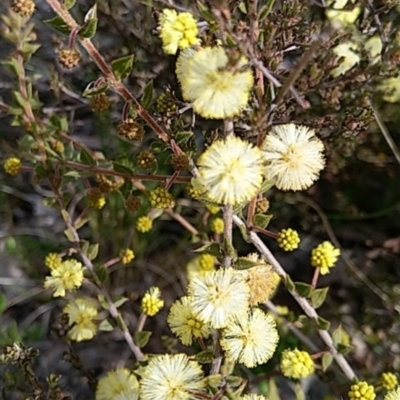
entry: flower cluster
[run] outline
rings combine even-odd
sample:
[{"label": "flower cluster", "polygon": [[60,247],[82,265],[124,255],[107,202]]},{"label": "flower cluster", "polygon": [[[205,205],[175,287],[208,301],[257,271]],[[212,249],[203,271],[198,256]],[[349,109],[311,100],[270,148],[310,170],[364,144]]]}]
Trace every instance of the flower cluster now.
[{"label": "flower cluster", "polygon": [[21,169],[21,161],[20,159],[15,157],[11,157],[6,160],[3,167],[4,167],[4,171],[8,174],[14,176],[20,173]]},{"label": "flower cluster", "polygon": [[164,305],[164,301],[160,298],[161,293],[158,287],[151,287],[145,294],[142,300],[141,305],[141,309],[143,313],[149,316],[153,316],[157,314],[161,309]]},{"label": "flower cluster", "polygon": [[381,376],[381,383],[384,389],[388,390],[389,391],[395,389],[398,385],[398,379],[396,375],[390,372],[383,372]]},{"label": "flower cluster", "polygon": [[282,372],[284,376],[291,378],[296,379],[304,378],[314,373],[315,367],[314,363],[312,359],[308,353],[304,351],[300,351],[299,349],[289,350],[288,349],[283,352],[281,361],[280,366]]},{"label": "flower cluster", "polygon": [[384,400],[400,400],[400,387],[399,385],[396,389],[392,390],[385,395]]},{"label": "flower cluster", "polygon": [[121,368],[111,371],[105,376],[100,379],[97,386],[95,400],[128,400],[126,399],[137,400],[139,395],[139,384],[137,379],[131,371],[125,368]]},{"label": "flower cluster", "polygon": [[207,190],[210,200],[219,203],[233,205],[249,201],[256,195],[262,184],[262,155],[259,149],[255,147],[250,143],[233,136],[229,136],[225,141],[220,140],[215,142],[202,154],[198,160],[199,170],[202,183]]},{"label": "flower cluster", "polygon": [[97,306],[93,299],[77,298],[66,305],[63,311],[68,317],[69,324],[72,328],[67,332],[70,339],[78,342],[92,339],[95,335],[97,330],[96,324],[94,322],[98,315]]},{"label": "flower cluster", "polygon": [[136,222],[136,228],[139,232],[144,233],[148,232],[152,229],[153,223],[152,219],[150,217],[146,216],[142,216],[141,218],[140,216]]},{"label": "flower cluster", "polygon": [[82,285],[83,279],[83,267],[81,263],[73,259],[69,259],[55,265],[51,269],[50,276],[45,278],[44,287],[46,288],[50,288],[54,290],[53,297],[65,297],[66,291],[70,291],[78,288]]},{"label": "flower cluster", "polygon": [[174,202],[171,194],[165,188],[159,187],[150,192],[149,197],[150,202],[151,206],[160,209],[166,209],[171,208],[174,206]]},{"label": "flower cluster", "polygon": [[361,381],[351,386],[350,390],[348,393],[350,400],[374,400],[376,396],[373,386],[364,381]]},{"label": "flower cluster", "polygon": [[340,250],[334,247],[331,242],[325,241],[317,246],[316,248],[312,250],[311,257],[311,265],[316,268],[319,268],[322,275],[328,274],[330,269],[334,266],[340,255]]},{"label": "flower cluster", "polygon": [[184,49],[190,46],[201,43],[197,37],[198,33],[197,23],[192,14],[186,12],[178,13],[174,10],[170,9],[164,9],[159,18],[160,30],[160,37],[162,41],[164,50],[166,54],[175,54],[180,49]]},{"label": "flower cluster", "polygon": [[181,85],[183,98],[188,101],[192,102],[194,111],[205,118],[212,119],[220,119],[229,118],[238,115],[246,106],[249,100],[251,90],[253,86],[253,76],[251,71],[245,68],[247,60],[242,57],[234,67],[231,66],[231,61],[225,50],[221,47],[204,47],[197,51],[189,49],[181,53],[177,61],[176,72],[178,80]]},{"label": "flower cluster", "polygon": [[133,251],[131,249],[127,248],[122,250],[121,249],[120,255],[121,263],[125,265],[129,264],[135,257],[135,255]]},{"label": "flower cluster", "polygon": [[283,229],[277,233],[277,242],[279,247],[286,251],[292,251],[298,248],[298,246],[300,242],[300,238],[298,234],[295,230],[294,230],[290,228],[286,229]]}]

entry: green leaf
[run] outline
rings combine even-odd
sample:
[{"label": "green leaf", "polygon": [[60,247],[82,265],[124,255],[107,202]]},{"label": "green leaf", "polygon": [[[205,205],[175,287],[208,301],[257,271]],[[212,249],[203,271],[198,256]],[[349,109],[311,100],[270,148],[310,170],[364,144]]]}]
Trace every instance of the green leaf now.
[{"label": "green leaf", "polygon": [[175,140],[178,145],[181,146],[189,142],[194,136],[194,132],[190,131],[182,131],[184,132],[179,132],[174,135],[175,136]]},{"label": "green leaf", "polygon": [[107,319],[105,319],[99,324],[98,328],[100,331],[109,332],[114,330],[114,327],[111,322]]},{"label": "green leaf", "polygon": [[133,170],[129,167],[123,164],[117,163],[118,162],[113,162],[113,166],[115,171],[120,173],[131,174],[133,173]]},{"label": "green leaf", "polygon": [[206,253],[214,256],[217,257],[221,255],[220,249],[220,245],[216,243],[212,243],[210,244],[206,244],[195,250],[194,251],[194,252],[199,253]]},{"label": "green leaf", "polygon": [[150,107],[152,101],[153,95],[153,80],[151,80],[151,81],[147,83],[144,89],[144,92],[141,101],[141,105],[146,109]]},{"label": "green leaf", "polygon": [[52,28],[61,33],[65,35],[69,35],[71,33],[71,29],[64,21],[61,17],[57,16],[52,19],[42,21]]},{"label": "green leaf", "polygon": [[25,62],[26,61],[28,61],[31,57],[41,46],[41,44],[31,43],[26,42],[24,43],[23,43],[21,51],[23,54]]},{"label": "green leaf", "polygon": [[246,5],[242,0],[238,5],[238,9],[244,14],[247,14],[247,10]]},{"label": "green leaf", "polygon": [[95,244],[89,245],[87,252],[87,256],[88,256],[90,260],[94,260],[97,257],[99,249],[99,244],[97,243]]},{"label": "green leaf", "polygon": [[325,353],[323,357],[322,358],[322,369],[324,373],[327,369],[328,369],[331,364],[333,360],[333,357],[331,353]]},{"label": "green leaf", "polygon": [[269,215],[263,214],[255,214],[253,218],[253,225],[264,229],[268,226],[273,216],[272,214],[267,214]]},{"label": "green leaf", "polygon": [[82,38],[91,39],[96,33],[98,20],[97,15],[97,4],[95,4],[86,14],[84,19],[84,23],[83,25],[79,31],[79,36]]},{"label": "green leaf", "polygon": [[6,296],[2,294],[0,294],[0,316],[6,308],[7,303]]},{"label": "green leaf", "polygon": [[243,382],[244,378],[236,376],[230,375],[229,374],[226,378],[226,381],[230,388],[232,387],[234,388],[240,386]]},{"label": "green leaf", "polygon": [[131,72],[133,65],[134,56],[133,54],[131,55],[125,56],[112,61],[111,63],[111,67],[115,76],[118,80],[122,80],[129,76]]},{"label": "green leaf", "polygon": [[265,5],[261,7],[258,20],[261,22],[262,21],[266,18],[267,18],[270,13],[275,2],[275,0],[267,0]]},{"label": "green leaf", "polygon": [[295,285],[293,281],[291,279],[288,274],[287,274],[284,279],[284,283],[288,290],[291,292],[295,291]]},{"label": "green leaf", "polygon": [[152,332],[148,331],[138,331],[140,332],[135,332],[134,336],[136,345],[140,348],[145,347],[148,342],[152,334]]},{"label": "green leaf", "polygon": [[[74,222],[74,227],[77,231],[78,230],[84,226],[84,225],[90,221],[90,218],[88,217],[83,217],[85,218],[80,218],[79,220]],[[75,172],[77,171],[73,171],[71,172]]]},{"label": "green leaf", "polygon": [[65,9],[70,9],[75,5],[76,1],[77,0],[62,0],[62,4]]},{"label": "green leaf", "polygon": [[[198,353],[195,356],[196,361],[200,363],[201,364],[208,364],[212,362],[214,358],[214,352],[210,350],[206,350]],[[208,378],[214,377],[214,379],[209,382],[206,382],[210,385],[217,382],[214,382],[215,378],[218,382],[218,379],[222,379],[220,375],[213,375]]]},{"label": "green leaf", "polygon": [[21,106],[23,108],[29,105],[29,101],[23,97],[19,91],[14,91],[13,94],[15,99],[19,106]]},{"label": "green leaf", "polygon": [[329,287],[325,287],[327,288],[316,289],[312,291],[311,296],[311,302],[314,308],[316,309],[320,307],[324,302],[326,298],[327,294],[329,290]]},{"label": "green leaf", "polygon": [[259,194],[262,194],[266,192],[274,186],[274,183],[269,181],[264,181],[262,184],[262,185],[259,191]]},{"label": "green leaf", "polygon": [[330,325],[330,322],[321,317],[318,317],[317,324],[319,329],[324,330],[328,330]]},{"label": "green leaf", "polygon": [[80,149],[80,161],[88,165],[96,165],[96,163],[91,153],[83,146]]},{"label": "green leaf", "polygon": [[237,270],[246,270],[260,264],[260,262],[257,262],[253,261],[246,257],[239,257],[235,262],[233,268]]},{"label": "green leaf", "polygon": [[64,233],[65,235],[68,240],[69,241],[73,243],[75,242],[75,237],[73,232],[68,228],[69,229],[64,230]]},{"label": "green leaf", "polygon": [[121,307],[121,306],[130,299],[127,298],[122,296],[120,297],[116,298],[118,299],[113,300],[114,306],[117,308]]},{"label": "green leaf", "polygon": [[101,84],[94,87],[93,82],[90,83],[85,89],[82,95],[84,97],[90,98],[97,95],[104,93],[108,90],[109,86],[110,86],[108,82],[106,81]]},{"label": "green leaf", "polygon": [[355,349],[355,346],[351,345],[338,344],[337,347],[338,352],[341,354],[345,355],[347,354]]},{"label": "green leaf", "polygon": [[294,283],[296,292],[302,297],[308,298],[311,295],[312,289],[311,285],[301,282],[296,282]]}]

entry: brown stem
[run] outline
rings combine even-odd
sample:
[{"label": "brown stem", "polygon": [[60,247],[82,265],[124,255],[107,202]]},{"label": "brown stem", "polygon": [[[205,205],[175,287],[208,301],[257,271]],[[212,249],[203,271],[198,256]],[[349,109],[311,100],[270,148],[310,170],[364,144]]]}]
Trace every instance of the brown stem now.
[{"label": "brown stem", "polygon": [[318,281],[320,270],[319,268],[315,268],[314,274],[312,280],[311,285],[312,289],[315,289]]}]

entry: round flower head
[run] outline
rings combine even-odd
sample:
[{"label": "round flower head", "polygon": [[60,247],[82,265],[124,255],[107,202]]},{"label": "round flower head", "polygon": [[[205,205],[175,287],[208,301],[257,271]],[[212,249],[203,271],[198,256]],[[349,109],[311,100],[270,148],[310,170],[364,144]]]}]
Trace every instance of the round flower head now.
[{"label": "round flower head", "polygon": [[284,376],[295,379],[304,378],[314,373],[315,367],[314,363],[310,356],[307,352],[296,349],[292,350],[286,350],[282,353],[282,357],[280,365],[281,370]]},{"label": "round flower head", "polygon": [[142,312],[149,316],[153,316],[157,314],[162,308],[164,306],[164,302],[160,297],[161,293],[158,287],[151,287],[145,294],[142,300],[141,304],[141,308]]},{"label": "round flower head", "polygon": [[186,266],[187,275],[189,281],[196,277],[204,275],[211,271],[215,271],[216,257],[210,254],[205,253],[191,260]]},{"label": "round flower head", "polygon": [[397,387],[397,388],[389,392],[385,395],[384,400],[400,400],[400,386]]},{"label": "round flower head", "polygon": [[262,145],[263,156],[266,163],[266,176],[267,180],[273,181],[278,189],[283,190],[304,190],[311,186],[318,178],[320,172],[323,168],[325,164],[323,153],[324,147],[322,141],[316,137],[314,131],[304,126],[293,124],[288,124],[277,126],[267,135]]},{"label": "round flower head", "polygon": [[384,389],[388,390],[389,391],[395,389],[398,385],[398,379],[396,375],[390,372],[383,372],[381,376],[381,383]]},{"label": "round flower head", "polygon": [[198,32],[196,21],[192,14],[186,12],[178,13],[174,10],[170,9],[164,9],[159,19],[160,29],[160,37],[163,43],[163,49],[166,54],[176,54],[178,48],[184,49],[192,45],[199,44],[199,39],[197,38]]},{"label": "round flower head", "polygon": [[217,329],[226,327],[234,318],[239,318],[246,314],[248,308],[249,294],[249,288],[240,275],[234,269],[230,268],[207,273],[200,277],[195,277],[189,284],[188,289],[188,293],[192,298],[191,306],[194,313],[198,319],[204,322],[209,323],[212,327]]},{"label": "round flower head", "polygon": [[280,281],[279,275],[275,272],[273,270],[271,265],[266,263],[263,259],[259,257],[257,253],[253,253],[239,259],[243,262],[248,262],[254,265],[248,269],[238,270],[238,273],[242,274],[250,289],[250,294],[249,303],[251,307],[261,303],[265,303],[270,298],[271,298]]},{"label": "round flower head", "polygon": [[21,169],[21,160],[15,157],[11,157],[6,160],[4,164],[4,171],[8,174],[14,176],[20,173]]},{"label": "round flower head", "polygon": [[298,248],[298,246],[300,242],[300,238],[297,232],[298,231],[296,231],[290,228],[286,228],[288,229],[283,229],[278,232],[277,237],[277,242],[279,247],[286,251],[292,251]]},{"label": "round flower head", "polygon": [[139,384],[134,374],[126,368],[120,368],[113,371],[111,371],[104,377],[100,379],[97,386],[95,400],[137,400],[139,392]]},{"label": "round flower head", "polygon": [[260,364],[266,363],[274,354],[279,338],[274,319],[257,308],[248,312],[247,316],[241,317],[229,323],[227,327],[223,330],[221,343],[221,347],[223,348],[228,359],[243,364],[248,368],[252,368]]},{"label": "round flower head", "polygon": [[[329,0],[327,3],[327,7],[325,12],[326,16],[337,28],[344,27],[354,24],[359,15],[361,11],[361,7],[353,5],[352,9],[344,9],[347,4],[350,0]],[[351,0],[350,3],[355,3],[355,1]]]},{"label": "round flower head", "polygon": [[364,381],[361,381],[351,386],[350,390],[348,394],[350,400],[374,400],[376,396],[373,386]]},{"label": "round flower head", "polygon": [[399,75],[395,77],[386,78],[379,84],[378,89],[382,94],[382,98],[387,102],[393,103],[400,102],[400,75]]},{"label": "round flower head", "polygon": [[98,314],[98,313],[95,301],[91,299],[79,298],[68,303],[64,308],[63,312],[68,315],[69,324],[73,327],[69,330],[68,335],[74,341],[78,341],[90,340],[95,336],[97,328],[94,322]]},{"label": "round flower head", "polygon": [[75,260],[71,259],[62,262],[57,266],[51,270],[51,276],[46,278],[44,284],[44,288],[50,288],[54,289],[53,297],[64,297],[67,290],[72,290],[78,288],[82,285],[83,279],[83,268],[81,263]]},{"label": "round flower head", "polygon": [[336,57],[339,63],[340,64],[329,72],[334,78],[340,76],[338,75],[344,74],[360,61],[360,58],[358,54],[354,52],[355,45],[350,42],[346,43],[342,43],[333,48],[332,50]]},{"label": "round flower head", "polygon": [[193,338],[207,338],[210,334],[210,329],[209,325],[199,320],[194,314],[191,307],[191,298],[184,296],[172,305],[167,321],[172,332],[176,334],[180,340],[184,345],[189,346],[192,344]]},{"label": "round flower head", "polygon": [[196,394],[204,391],[205,387],[205,383],[202,370],[199,364],[195,361],[190,361],[188,357],[184,354],[176,354],[172,355],[164,355],[153,357],[145,368],[142,376],[140,394],[141,400],[190,400],[198,398]]},{"label": "round flower head", "polygon": [[311,257],[311,265],[316,268],[319,268],[321,275],[325,275],[329,273],[329,269],[333,267],[338,259],[340,255],[340,250],[334,247],[329,241],[325,241],[312,250]]},{"label": "round flower head", "polygon": [[240,70],[248,61],[243,57],[236,66],[230,69],[228,56],[222,47],[204,47],[197,51],[193,52],[185,52],[178,58],[176,71],[177,76],[182,88],[182,94],[184,99],[193,103],[193,110],[204,118],[215,119],[220,119],[229,118],[238,115],[247,105],[253,84],[253,76],[250,70]]},{"label": "round flower head", "polygon": [[229,136],[224,140],[217,140],[199,157],[198,162],[201,181],[208,191],[208,195],[211,200],[218,203],[233,205],[249,201],[256,195],[262,184],[262,155],[259,149],[250,143],[233,136]]}]

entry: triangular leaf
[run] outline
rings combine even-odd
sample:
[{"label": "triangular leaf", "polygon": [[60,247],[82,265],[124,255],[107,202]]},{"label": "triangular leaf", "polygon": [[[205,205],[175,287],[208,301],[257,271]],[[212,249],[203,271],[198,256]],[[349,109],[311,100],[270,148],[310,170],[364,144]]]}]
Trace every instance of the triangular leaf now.
[{"label": "triangular leaf", "polygon": [[326,298],[327,294],[329,290],[329,287],[325,287],[327,288],[316,289],[312,291],[311,296],[311,302],[314,308],[316,309],[320,307],[324,302]]},{"label": "triangular leaf", "polygon": [[141,100],[141,104],[145,109],[149,108],[149,107],[151,104],[153,96],[153,80],[151,80],[151,81],[147,83],[144,89],[144,92]]},{"label": "triangular leaf", "polygon": [[111,61],[111,67],[112,69],[114,74],[118,80],[122,80],[129,76],[131,72],[133,66],[134,54],[127,56]]},{"label": "triangular leaf", "polygon": [[134,338],[135,336],[135,342],[139,348],[146,346],[152,334],[152,332],[148,331],[138,331],[140,332],[135,332]]},{"label": "triangular leaf", "polygon": [[71,29],[64,21],[61,17],[57,16],[52,19],[42,21],[52,28],[61,33],[65,35],[69,35],[71,31]]}]

